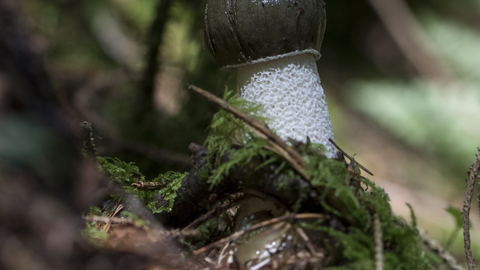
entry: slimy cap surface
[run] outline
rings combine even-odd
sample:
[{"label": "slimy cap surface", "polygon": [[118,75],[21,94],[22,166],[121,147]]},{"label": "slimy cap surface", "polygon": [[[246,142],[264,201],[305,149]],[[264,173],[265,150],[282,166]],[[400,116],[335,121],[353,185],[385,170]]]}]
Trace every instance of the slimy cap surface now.
[{"label": "slimy cap surface", "polygon": [[243,64],[247,64],[253,61],[269,57],[308,50],[319,52],[325,31],[326,22],[325,3],[321,0],[208,0],[205,12],[204,25],[204,36],[206,45],[216,61],[222,67],[231,69]]}]

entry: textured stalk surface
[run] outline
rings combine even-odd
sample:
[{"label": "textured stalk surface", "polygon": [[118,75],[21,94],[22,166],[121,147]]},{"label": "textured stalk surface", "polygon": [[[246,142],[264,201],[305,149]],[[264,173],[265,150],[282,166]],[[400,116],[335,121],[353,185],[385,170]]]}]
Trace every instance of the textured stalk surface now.
[{"label": "textured stalk surface", "polygon": [[325,144],[327,157],[336,157],[335,147],[327,139],[334,139],[331,122],[324,93],[313,54],[307,53],[299,55],[284,57],[266,62],[244,66],[238,68],[238,80],[242,98],[263,105],[265,111],[264,116],[271,120],[268,124],[283,139],[291,138],[300,141],[306,141],[307,135],[313,143]]}]

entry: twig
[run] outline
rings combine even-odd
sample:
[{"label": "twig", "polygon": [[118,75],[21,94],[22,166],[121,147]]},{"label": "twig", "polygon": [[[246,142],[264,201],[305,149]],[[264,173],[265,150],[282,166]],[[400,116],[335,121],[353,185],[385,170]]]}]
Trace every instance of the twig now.
[{"label": "twig", "polygon": [[[480,184],[478,184],[478,188],[477,199],[479,214],[480,214]],[[480,164],[479,164],[480,162],[478,162],[479,160],[479,158],[477,154],[477,158],[475,162],[476,164],[477,162],[477,170],[476,177],[479,178],[480,178],[479,171]],[[480,151],[477,147],[477,150],[479,150],[479,155],[480,153]]]},{"label": "twig", "polygon": [[319,254],[316,250],[312,243],[305,232],[301,227],[295,227],[295,229],[299,236],[304,240],[305,244],[309,250],[311,252],[312,256],[316,256]]},{"label": "twig", "polygon": [[243,194],[235,198],[216,207],[205,214],[201,216],[188,225],[182,229],[182,231],[187,230],[194,229],[198,227],[201,224],[209,220],[214,217],[220,213],[224,213],[223,212],[237,204],[238,202],[244,198]]},{"label": "twig", "polygon": [[363,170],[372,176],[374,176],[374,174],[372,173],[362,165],[356,161],[355,161],[353,157],[351,157],[342,149],[331,139],[329,137],[329,142],[330,142],[346,157],[351,161],[355,162],[356,166],[357,165]]},{"label": "twig", "polygon": [[436,254],[437,254],[448,267],[453,270],[465,270],[462,266],[458,264],[454,256],[453,256],[442,247],[438,242],[434,240],[429,238],[423,230],[419,230],[419,234],[423,242],[427,248],[427,249]]},{"label": "twig", "polygon": [[311,176],[306,173],[306,164],[302,156],[297,151],[287,144],[267,127],[251,116],[234,107],[222,99],[194,85],[187,85],[188,89],[192,90],[203,96],[234,116],[240,119],[256,134],[262,138],[268,140],[277,153],[287,160],[298,173],[306,180],[311,181]]},{"label": "twig", "polygon": [[376,270],[384,270],[384,265],[383,244],[383,235],[381,227],[381,224],[378,213],[374,213],[374,232],[375,252],[375,266]]},{"label": "twig", "polygon": [[130,185],[140,190],[160,190],[167,186],[168,183],[164,182],[146,182],[140,181],[137,183],[133,183]]},{"label": "twig", "polygon": [[200,236],[200,233],[196,230],[181,230],[176,229],[172,230],[154,230],[153,233],[155,236],[166,237],[180,238],[187,237],[196,237]]},{"label": "twig", "polygon": [[351,161],[348,165],[346,170],[350,173],[346,177],[347,184],[352,184],[352,179],[355,186],[355,190],[354,194],[357,195],[361,187],[361,181],[359,180],[360,174],[360,170],[357,171],[356,168],[356,162],[354,158],[354,156],[353,155]]},{"label": "twig", "polygon": [[480,167],[480,148],[478,148],[478,154],[476,154],[476,159],[472,165],[468,174],[469,178],[467,182],[466,196],[463,207],[462,212],[463,218],[464,240],[464,246],[466,257],[467,263],[469,270],[473,270],[476,269],[472,254],[471,248],[470,229],[470,220],[469,218],[472,198],[473,196],[473,192],[475,181],[478,176],[479,171]]},{"label": "twig", "polygon": [[283,216],[264,221],[260,223],[254,225],[247,229],[239,231],[227,237],[221,239],[215,242],[201,248],[193,252],[197,255],[207,250],[216,246],[224,244],[232,240],[245,234],[266,226],[267,226],[284,221],[288,220],[303,219],[320,219],[325,217],[324,215],[315,213],[303,213],[301,214],[290,214]]},{"label": "twig", "polygon": [[[82,219],[88,222],[101,223],[110,224],[131,225],[135,225],[134,219],[130,218],[104,217],[106,216],[82,216]],[[171,237],[175,238],[190,237],[196,237],[200,235],[197,230],[180,230],[176,229],[174,230],[151,230],[152,234],[158,237]]]},{"label": "twig", "polygon": [[[119,212],[124,208],[123,204],[119,204],[123,196],[123,193],[122,195],[117,203],[117,205],[113,212],[112,213],[109,217],[110,218],[112,218]],[[110,228],[111,224],[111,222],[107,222],[103,227],[103,230],[107,232]]]},{"label": "twig", "polygon": [[134,220],[131,218],[119,218],[115,217],[95,216],[83,216],[82,219],[88,222],[111,224],[135,224]]}]

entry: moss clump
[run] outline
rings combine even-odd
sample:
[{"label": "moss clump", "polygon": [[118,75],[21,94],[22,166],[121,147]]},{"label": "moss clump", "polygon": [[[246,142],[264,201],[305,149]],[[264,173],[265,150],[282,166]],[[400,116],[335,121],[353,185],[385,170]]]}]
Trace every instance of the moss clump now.
[{"label": "moss clump", "polygon": [[[295,202],[287,206],[290,212],[306,211],[324,214],[325,219],[312,223],[298,222],[305,229],[321,232],[325,235],[321,248],[326,258],[324,268],[331,269],[375,269],[374,215],[378,215],[381,225],[385,269],[429,269],[431,260],[435,257],[424,246],[417,230],[414,215],[412,210],[412,224],[408,224],[401,218],[395,216],[392,212],[387,194],[373,183],[360,175],[360,171],[354,162],[348,164],[344,161],[326,158],[323,154],[325,149],[322,145],[292,141],[293,146],[304,159],[306,166],[301,176],[279,152],[272,150],[269,139],[257,135],[239,119],[224,110],[220,110],[213,118],[205,145],[208,149],[203,165],[198,165],[191,173],[200,175],[199,180],[211,189],[222,185],[236,167],[252,173],[246,174],[250,178],[237,182],[241,186],[231,190],[238,192],[244,184],[262,180],[254,177],[265,177],[265,172],[269,172],[273,178],[281,175],[276,187],[278,190],[290,188],[288,181],[300,180],[304,183]],[[134,163],[127,163],[115,158],[98,158],[98,159],[101,168],[112,180],[121,184],[125,191],[138,196],[153,213],[170,212],[175,205],[178,192],[188,192],[188,186],[182,187],[182,182],[187,174],[171,172],[161,175],[150,181],[166,183],[162,190],[138,190],[130,184],[146,180]],[[260,108],[235,96],[232,91],[226,91],[224,99],[232,105],[255,117]],[[214,226],[202,227],[205,232],[204,238],[196,240],[197,244],[211,241],[210,237],[218,230],[216,221],[207,223]],[[167,206],[157,208],[157,202],[161,199],[168,202]],[[226,198],[232,194],[214,194],[220,197]],[[254,173],[268,167],[260,173]],[[303,205],[308,201],[311,205]],[[220,188],[216,193],[222,193]],[[260,121],[266,120],[256,117]],[[307,177],[311,183],[306,182]]]},{"label": "moss clump", "polygon": [[159,191],[162,196],[163,200],[168,201],[169,205],[168,207],[161,207],[157,210],[153,210],[151,209],[156,209],[155,201],[150,202],[147,206],[153,213],[159,213],[163,211],[171,211],[176,197],[177,197],[177,191],[181,186],[183,180],[188,173],[168,172],[154,179],[168,182],[167,186]]},{"label": "moss clump", "polygon": [[106,242],[108,237],[108,233],[104,230],[96,226],[95,225],[95,224],[91,222],[87,222],[85,227],[82,231],[81,233],[83,238],[84,239],[89,243],[95,246],[102,247],[105,242]]},{"label": "moss clump", "polygon": [[[343,256],[340,263],[343,267],[331,267],[327,269],[375,269],[374,257],[375,249],[373,230],[373,214],[378,214],[381,224],[384,247],[385,269],[430,269],[430,259],[436,256],[426,250],[419,235],[415,222],[408,224],[401,218],[393,215],[389,202],[389,197],[382,188],[376,187],[374,183],[361,176],[359,168],[353,162],[349,169],[345,162],[327,158],[321,154],[325,148],[321,145],[295,142],[295,147],[303,156],[307,164],[307,173],[312,177],[311,186],[321,195],[319,211],[327,213],[332,217],[343,219],[346,228],[340,229],[333,226],[303,224],[310,229],[323,231],[338,240],[341,246],[340,251]],[[210,127],[210,133],[205,143],[209,150],[209,165],[210,172],[207,179],[211,185],[219,184],[229,173],[232,167],[241,166],[257,170],[268,164],[276,163],[277,167],[276,173],[281,173],[296,177],[301,177],[282,157],[268,148],[269,142],[253,133],[243,122],[225,111],[221,110],[215,116]],[[251,114],[258,112],[258,108],[233,95],[231,91],[226,91],[224,98],[227,102]],[[260,157],[263,162],[252,167],[251,160]],[[229,159],[225,161],[224,156],[229,153]],[[236,143],[243,146],[235,148]],[[352,180],[358,184],[351,184]],[[412,210],[412,216],[414,221],[414,215]]]},{"label": "moss clump", "polygon": [[[138,167],[132,162],[124,162],[117,158],[105,157],[97,157],[98,163],[100,167],[112,181],[119,183],[125,192],[137,196],[147,207],[153,213],[160,213],[164,211],[170,211],[176,197],[177,191],[180,187],[183,179],[188,174],[186,173],[173,172],[173,171],[161,174],[149,182],[159,182],[167,184],[162,190],[140,190],[132,186],[131,183],[145,182],[145,176],[140,171]],[[156,205],[160,197],[167,201],[170,206],[157,208]],[[120,195],[116,194],[111,196],[114,201],[118,200]]]},{"label": "moss clump", "polygon": [[[259,156],[264,157],[271,156],[266,162],[259,167],[278,160],[276,157],[271,155],[271,151],[269,151],[264,148],[269,143],[257,136],[239,119],[224,110],[220,110],[214,117],[209,127],[209,135],[203,144],[208,148],[207,161],[204,173],[208,182],[213,186],[221,182],[222,178],[228,175],[232,166],[243,166],[249,163],[252,158]],[[258,116],[261,107],[240,98],[231,90],[226,89],[223,99],[232,105],[253,116],[258,120],[263,122],[267,119]],[[228,162],[222,159],[228,153],[230,153]],[[237,151],[232,151],[235,147]]]}]

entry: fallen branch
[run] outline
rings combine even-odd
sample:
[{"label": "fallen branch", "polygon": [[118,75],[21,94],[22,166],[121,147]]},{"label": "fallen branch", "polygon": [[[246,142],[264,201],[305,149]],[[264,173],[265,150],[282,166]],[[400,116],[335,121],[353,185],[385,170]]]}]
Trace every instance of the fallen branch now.
[{"label": "fallen branch", "polygon": [[474,260],[472,254],[471,248],[470,229],[470,220],[469,218],[472,198],[473,196],[473,192],[475,181],[479,177],[480,161],[480,148],[478,148],[478,154],[476,154],[476,159],[472,165],[468,174],[469,178],[467,181],[466,197],[464,203],[462,211],[463,218],[464,240],[464,246],[466,257],[467,263],[469,270],[473,270],[476,269]]},{"label": "fallen branch", "polygon": [[[225,177],[222,182],[212,187],[210,183],[201,178],[201,172],[205,169],[206,159],[208,149],[195,143],[191,143],[189,148],[192,153],[192,159],[193,167],[184,179],[179,189],[171,212],[163,212],[155,215],[160,222],[168,227],[182,228],[190,224],[198,217],[206,213],[212,209],[212,202],[210,198],[212,194],[234,194],[246,189],[256,190],[272,197],[276,199],[288,207],[296,203],[304,205],[314,205],[319,204],[320,197],[318,193],[312,192],[312,188],[311,184],[299,176],[294,176],[277,172],[279,164],[271,163],[257,170],[253,170],[240,166],[233,166]],[[250,160],[250,164],[255,167],[265,161],[259,156]],[[170,207],[167,201],[161,200],[155,205],[158,207]],[[227,162],[231,153],[223,157],[222,162]],[[284,188],[277,188],[280,186]],[[301,195],[308,194],[308,196]]]}]

